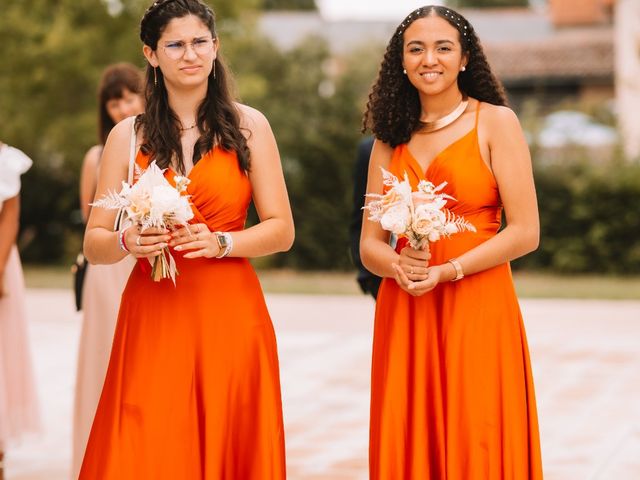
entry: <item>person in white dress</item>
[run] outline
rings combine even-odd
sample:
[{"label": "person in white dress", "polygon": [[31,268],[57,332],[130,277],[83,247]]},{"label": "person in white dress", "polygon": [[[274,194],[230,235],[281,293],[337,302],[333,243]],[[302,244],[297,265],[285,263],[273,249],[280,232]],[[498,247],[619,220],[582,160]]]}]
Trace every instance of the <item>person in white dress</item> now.
[{"label": "person in white dress", "polygon": [[40,417],[30,353],[25,306],[25,291],[23,274],[16,243],[19,224],[19,194],[21,185],[20,176],[32,166],[32,160],[19,150],[0,142],[0,480],[4,478],[3,460],[5,451],[9,444],[17,439],[24,433],[37,431],[40,427]]},{"label": "person in white dress", "polygon": [[[72,478],[77,479],[88,438],[106,374],[120,301],[121,294],[135,262],[130,256],[115,264],[107,265],[89,265],[86,272],[82,297],[83,320],[80,340],[74,406],[72,464]],[[99,110],[99,132],[100,144],[94,146],[87,152],[83,161],[80,183],[80,203],[84,222],[88,219],[96,188],[103,146],[109,133],[115,124],[126,118],[143,112],[144,108],[142,72],[136,67],[128,63],[118,63],[104,69],[98,90]]]}]

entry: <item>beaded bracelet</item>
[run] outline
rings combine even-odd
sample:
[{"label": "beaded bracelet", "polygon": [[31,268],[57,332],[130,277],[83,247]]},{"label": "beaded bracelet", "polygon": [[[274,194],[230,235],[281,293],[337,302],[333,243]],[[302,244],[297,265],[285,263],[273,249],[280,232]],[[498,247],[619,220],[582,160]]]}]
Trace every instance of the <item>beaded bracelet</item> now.
[{"label": "beaded bracelet", "polygon": [[127,246],[126,243],[125,238],[125,234],[129,227],[126,228],[118,231],[118,240],[119,246],[121,249],[127,253],[131,253]]}]

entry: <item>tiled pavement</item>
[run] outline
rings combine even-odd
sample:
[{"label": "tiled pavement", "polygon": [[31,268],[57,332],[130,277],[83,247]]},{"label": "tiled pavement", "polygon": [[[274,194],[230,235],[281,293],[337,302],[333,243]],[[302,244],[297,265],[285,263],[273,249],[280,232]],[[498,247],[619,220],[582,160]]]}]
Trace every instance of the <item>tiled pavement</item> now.
[{"label": "tiled pavement", "polygon": [[[522,305],[529,339],[537,391],[546,480],[640,480],[640,302],[522,300]],[[366,480],[368,399],[373,303],[367,297],[333,296],[269,295],[267,299],[278,337],[281,365],[289,476],[290,480]],[[70,291],[29,290],[28,307],[34,354],[46,429],[42,437],[29,439],[9,452],[6,466],[7,480],[68,480],[71,399],[80,317],[73,311]]]}]

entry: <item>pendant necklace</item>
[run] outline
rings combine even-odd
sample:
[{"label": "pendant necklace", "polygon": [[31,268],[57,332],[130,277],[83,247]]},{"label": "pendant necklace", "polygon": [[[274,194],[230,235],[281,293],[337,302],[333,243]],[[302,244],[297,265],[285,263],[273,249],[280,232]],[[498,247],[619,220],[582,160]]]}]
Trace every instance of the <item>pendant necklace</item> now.
[{"label": "pendant necklace", "polygon": [[459,118],[466,109],[468,104],[468,98],[464,95],[456,108],[450,113],[434,121],[430,122],[422,122],[422,127],[419,131],[426,133],[432,132],[443,128],[449,125]]}]

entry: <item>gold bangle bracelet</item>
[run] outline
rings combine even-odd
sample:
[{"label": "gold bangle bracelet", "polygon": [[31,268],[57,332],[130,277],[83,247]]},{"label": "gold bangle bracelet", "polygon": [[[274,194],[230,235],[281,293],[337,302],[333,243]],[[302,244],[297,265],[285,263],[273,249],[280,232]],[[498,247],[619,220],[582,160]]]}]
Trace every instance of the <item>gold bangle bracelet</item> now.
[{"label": "gold bangle bracelet", "polygon": [[456,281],[460,280],[464,277],[464,273],[462,267],[460,263],[456,258],[452,258],[447,261],[449,263],[454,267],[456,273],[456,277],[450,281]]}]

